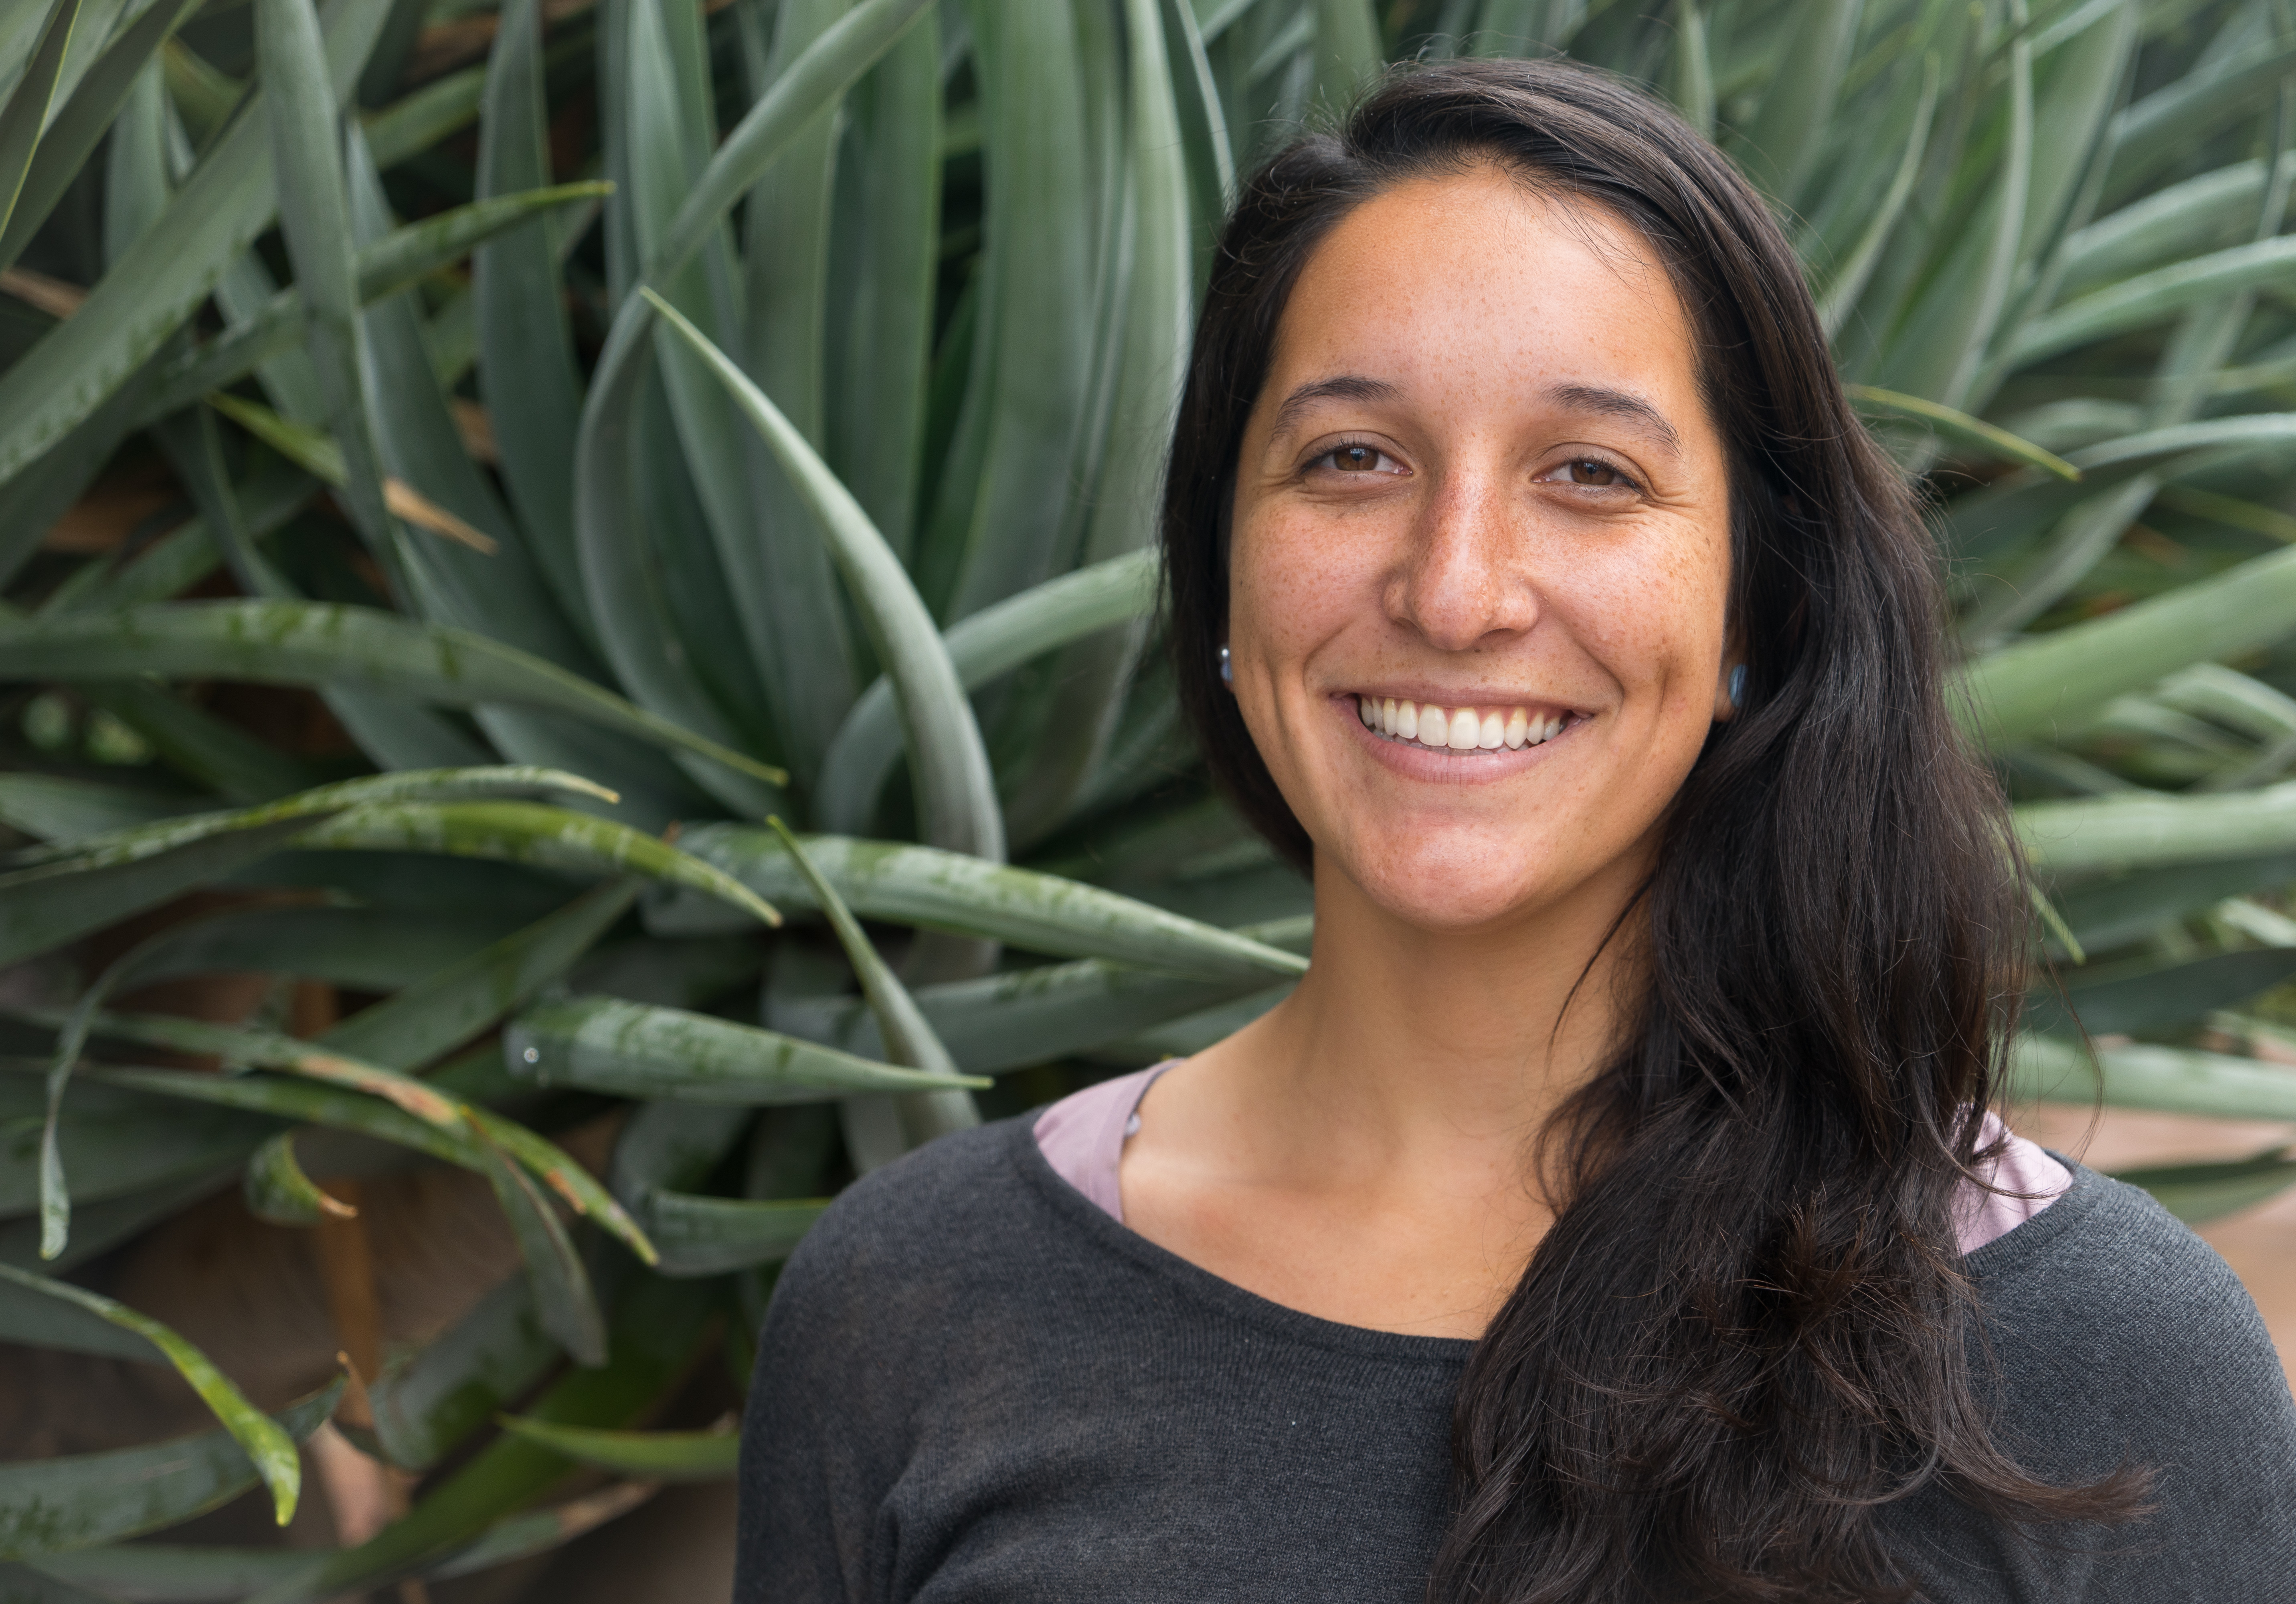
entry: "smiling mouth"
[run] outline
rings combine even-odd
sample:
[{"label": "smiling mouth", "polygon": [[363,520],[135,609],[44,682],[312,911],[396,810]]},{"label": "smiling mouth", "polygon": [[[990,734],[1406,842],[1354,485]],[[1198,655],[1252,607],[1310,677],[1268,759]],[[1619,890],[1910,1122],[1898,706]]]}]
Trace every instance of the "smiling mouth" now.
[{"label": "smiling mouth", "polygon": [[1533,710],[1521,704],[1510,707],[1451,707],[1360,695],[1355,697],[1359,720],[1370,732],[1393,742],[1462,753],[1518,749],[1543,744],[1578,720],[1578,716],[1564,711]]}]

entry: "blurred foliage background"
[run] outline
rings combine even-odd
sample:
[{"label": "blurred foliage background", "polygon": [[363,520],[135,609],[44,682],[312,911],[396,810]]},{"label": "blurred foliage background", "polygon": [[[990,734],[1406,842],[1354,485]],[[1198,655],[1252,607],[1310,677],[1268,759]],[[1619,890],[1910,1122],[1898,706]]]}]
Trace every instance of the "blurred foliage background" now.
[{"label": "blurred foliage background", "polygon": [[[1177,728],[1153,632],[1152,529],[1161,448],[1213,232],[1236,174],[1395,60],[1566,52],[1669,96],[1770,194],[1799,245],[1857,402],[1924,490],[1952,582],[1974,728],[2016,799],[2062,985],[2038,984],[2016,1062],[2020,1097],[2296,1122],[2296,240],[2284,233],[2296,134],[2296,10],[2260,0],[0,0],[0,1599],[581,1598],[554,1553],[680,1482],[726,1478],[750,1340],[778,1263],[839,1185],[925,1139],[1217,1038],[1278,997],[1305,965],[1310,898],[1210,794]],[[2278,1147],[2132,1175],[2196,1223],[2255,1205],[2296,1180]]]}]

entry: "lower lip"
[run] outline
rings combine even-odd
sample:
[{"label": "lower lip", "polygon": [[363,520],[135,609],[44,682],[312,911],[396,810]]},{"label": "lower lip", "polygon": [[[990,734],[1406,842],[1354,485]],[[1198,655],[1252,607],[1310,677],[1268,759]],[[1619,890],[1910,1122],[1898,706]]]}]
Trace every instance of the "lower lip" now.
[{"label": "lower lip", "polygon": [[1542,743],[1516,749],[1505,747],[1461,751],[1399,740],[1377,734],[1362,722],[1356,696],[1335,696],[1332,703],[1362,744],[1390,769],[1411,779],[1453,784],[1474,784],[1510,777],[1544,761],[1558,744],[1567,740],[1587,721],[1583,719],[1570,720],[1559,733]]}]

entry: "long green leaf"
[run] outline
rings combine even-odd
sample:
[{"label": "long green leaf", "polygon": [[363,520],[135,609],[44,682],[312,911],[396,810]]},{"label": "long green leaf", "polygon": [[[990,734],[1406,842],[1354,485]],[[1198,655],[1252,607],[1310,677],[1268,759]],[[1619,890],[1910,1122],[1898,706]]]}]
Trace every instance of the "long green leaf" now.
[{"label": "long green leaf", "polygon": [[[827,555],[802,527],[811,518],[778,466],[759,453],[722,387],[683,341],[657,329],[654,342],[658,370],[679,452],[675,471],[688,480],[702,515],[696,534],[708,544],[711,573],[737,626],[742,657],[757,677],[743,712],[771,725],[777,752],[804,783],[852,692],[849,635]],[[751,302],[743,329],[730,230],[717,229],[701,255],[662,278],[657,288],[726,343],[749,343],[761,361],[776,346],[793,372],[771,374],[771,382],[796,381],[806,393],[791,399],[815,427],[818,423],[817,273],[806,265],[823,246],[820,176],[803,183],[787,217],[773,192],[786,163],[822,163],[828,125],[818,119],[796,135],[750,202]],[[649,259],[659,250],[670,207],[700,177],[714,134],[704,50],[693,37],[685,8],[626,7],[632,218],[639,248]],[[794,259],[792,328],[774,331],[774,318],[755,303],[756,278],[783,256]],[[777,10],[780,32],[802,37],[826,0],[800,0]],[[681,556],[671,553],[664,561],[674,577]]]},{"label": "long green leaf", "polygon": [[[475,251],[482,260],[492,239],[532,225],[539,216],[608,193],[611,185],[581,182],[490,196],[400,227],[359,250],[355,259],[359,300],[364,306],[397,292]],[[305,314],[300,300],[291,289],[274,295],[258,315],[161,366],[144,393],[135,415],[145,423],[167,415],[240,380],[267,358],[295,346],[305,334]],[[516,430],[507,410],[496,431]]]},{"label": "long green leaf", "polygon": [[[743,333],[748,369],[801,433],[818,448],[825,444],[827,336],[832,210],[840,106],[825,104],[786,145],[752,188],[744,206],[743,249],[746,299]],[[771,58],[760,65],[760,94],[848,11],[844,0],[786,0],[775,9]]]},{"label": "long green leaf", "polygon": [[[60,1166],[72,1177],[81,1202],[99,1204],[172,1183],[199,1179],[237,1165],[275,1127],[224,1111],[186,1113],[119,1090],[82,1086],[73,1102],[73,1117],[61,1125],[56,1150]],[[10,1106],[4,1134],[0,1134],[0,1217],[39,1213],[45,1139],[46,1063],[29,1059],[0,1059],[0,1096]],[[53,1268],[58,1254],[35,1254],[28,1267]],[[37,1225],[54,1247],[48,1219],[36,1218],[24,1223]]]},{"label": "long green leaf", "polygon": [[469,631],[415,622],[376,609],[283,601],[223,601],[172,604],[95,617],[69,614],[0,630],[0,679],[133,679],[150,673],[273,684],[352,687],[464,708],[497,703],[560,712],[779,786],[785,774],[662,719],[557,667]]},{"label": "long green leaf", "polygon": [[[0,484],[12,480],[114,397],[189,317],[271,217],[276,205],[264,116],[239,118],[178,191],[165,214],[103,277],[75,316],[51,332],[0,380]],[[354,81],[389,10],[390,0],[338,0],[330,13],[324,42],[331,85],[340,95]]]},{"label": "long green leaf", "polygon": [[693,347],[767,444],[816,519],[895,688],[909,749],[914,755],[927,838],[938,846],[995,861],[1004,857],[1002,816],[985,747],[968,700],[932,620],[899,562],[861,508],[807,441],[757,386],[685,317],[648,290],[658,314]]},{"label": "long green leaf", "polygon": [[[543,227],[529,223],[492,238],[473,254],[473,292],[480,308],[480,388],[490,399],[503,481],[538,562],[565,613],[594,645],[595,636],[575,547],[571,463],[579,424],[580,391],[556,261]],[[504,5],[488,68],[478,165],[480,203],[530,191],[551,177],[544,93],[539,0],[513,0]]]},{"label": "long green leaf", "polygon": [[[808,858],[859,916],[988,938],[1022,949],[1063,957],[1089,957],[1211,979],[1289,978],[1305,971],[1306,960],[1236,934],[1192,921],[1096,887],[922,846],[816,835],[800,838]],[[801,873],[769,834],[752,827],[709,825],[682,835],[682,847],[795,908],[816,905]],[[648,925],[662,934],[697,934],[726,926],[715,910],[680,896],[648,907]]]},{"label": "long green leaf", "polygon": [[638,874],[728,902],[753,919],[773,926],[781,921],[773,906],[736,879],[703,860],[611,820],[562,810],[521,803],[408,804],[366,807],[302,834],[297,844],[306,849],[433,852],[498,860],[587,874]]},{"label": "long green leaf", "polygon": [[[133,1449],[0,1465],[0,1558],[10,1559],[86,1548],[172,1526],[220,1505],[259,1482],[258,1465],[241,1441],[228,1431],[220,1431]],[[331,1415],[342,1385],[339,1381],[266,1421],[272,1430],[294,1442],[304,1439]],[[285,1453],[288,1467],[296,1465],[291,1445]]]},{"label": "long green leaf", "polygon": [[2071,289],[2092,289],[2102,282],[2122,279],[2191,256],[2197,243],[2226,247],[2235,242],[2224,236],[2234,229],[2245,233],[2266,187],[2267,164],[2252,159],[2213,170],[2155,192],[2079,230],[2063,242],[2062,283]]},{"label": "long green leaf", "polygon": [[[274,1584],[251,1596],[245,1604],[298,1604],[372,1589],[435,1565],[477,1540],[504,1516],[529,1504],[565,1475],[570,1460],[525,1440],[504,1435],[430,1489],[414,1509],[363,1545],[332,1555],[317,1571]],[[655,1283],[649,1297],[625,1297],[616,1305],[605,1367],[571,1371],[522,1411],[526,1419],[579,1426],[611,1427],[627,1426],[683,1372],[718,1297],[715,1289],[697,1283]]]},{"label": "long green leaf", "polygon": [[[896,1063],[942,1075],[955,1075],[955,1065],[905,984],[884,962],[856,917],[796,838],[776,817],[767,822],[830,924],[859,982],[889,1057]],[[968,1091],[936,1090],[896,1098],[849,1097],[843,1105],[848,1148],[859,1169],[872,1170],[906,1148],[980,1123],[979,1112]]]},{"label": "long green leaf", "polygon": [[166,1356],[145,1337],[121,1327],[76,1303],[60,1300],[41,1290],[28,1289],[12,1281],[0,1279],[0,1341],[155,1364],[167,1364]]},{"label": "long green leaf", "polygon": [[[190,1053],[217,1055],[228,1064],[291,1073],[374,1097],[455,1139],[489,1141],[524,1164],[577,1210],[615,1233],[642,1262],[651,1262],[653,1249],[613,1197],[555,1144],[502,1116],[448,1095],[425,1082],[356,1055],[361,1051],[408,1063],[422,1063],[495,1022],[565,969],[631,901],[634,886],[609,884],[577,900],[564,909],[341,1024],[315,1044],[247,1026],[226,1026],[159,1015],[94,1013],[87,1022],[94,1034]],[[21,1009],[18,1016],[52,1024],[53,1016]]]},{"label": "long green leaf", "polygon": [[163,855],[91,868],[68,860],[0,876],[0,963],[8,963],[58,946],[198,886],[223,877],[276,851],[310,827],[308,818],[296,818],[214,835]]},{"label": "long green leaf", "polygon": [[701,1481],[728,1478],[735,1473],[741,1439],[729,1429],[681,1432],[602,1430],[568,1426],[505,1415],[499,1420],[504,1430],[578,1462],[633,1477],[657,1481]]},{"label": "long green leaf", "polygon": [[1786,31],[1773,78],[1741,144],[1742,160],[1751,178],[1767,192],[1788,205],[1795,201],[1838,95],[1863,9],[1860,0],[1801,0]]},{"label": "long green leaf", "polygon": [[2101,1070],[2103,1101],[2109,1106],[2211,1117],[2265,1121],[2296,1120],[2296,1074],[2282,1066],[2209,1052],[2140,1044],[2106,1048],[2091,1056],[2077,1044],[2062,1037],[2030,1034],[2019,1037],[2005,1092],[2013,1100],[2037,1099],[2090,1103],[2096,1095]]},{"label": "long green leaf", "polygon": [[54,0],[34,56],[0,111],[0,238],[14,210],[42,134],[67,50],[82,8],[81,0]]},{"label": "long green leaf", "polygon": [[467,1315],[369,1388],[376,1443],[390,1463],[412,1471],[428,1469],[483,1425],[508,1401],[532,1387],[558,1358],[560,1350],[539,1322],[529,1281],[514,1276],[488,1292]]},{"label": "long green leaf", "polygon": [[2263,556],[2095,620],[2015,642],[1977,660],[1966,671],[1970,699],[1981,731],[1992,743],[2018,738],[2050,729],[2080,728],[2117,695],[2144,687],[2194,662],[2234,656],[2284,638],[2296,628],[2296,550]]},{"label": "long green leaf", "polygon": [[645,265],[645,279],[659,284],[690,259],[718,224],[742,200],[778,154],[824,107],[832,104],[862,74],[873,65],[924,12],[928,0],[865,0],[821,35],[774,83],[726,137],[668,224],[659,251]]},{"label": "long green leaf", "polygon": [[2296,1185],[2296,1161],[2276,1153],[2239,1162],[2144,1167],[2116,1172],[2113,1179],[2144,1189],[2186,1225],[2199,1226],[2249,1208]]},{"label": "long green leaf", "polygon": [[[944,638],[950,662],[968,693],[1044,654],[1109,628],[1149,615],[1155,605],[1158,561],[1152,553],[1136,552],[1075,571],[984,609],[950,627]],[[856,702],[824,759],[813,807],[824,829],[851,833],[866,827],[878,795],[904,750],[892,687],[881,678]]]},{"label": "long green leaf", "polygon": [[161,45],[195,8],[198,0],[155,0],[127,28],[118,32],[41,135],[4,228],[0,230],[0,268],[12,266],[83,169],[121,110]]},{"label": "long green leaf", "polygon": [[[291,1585],[329,1562],[336,1551],[138,1542],[39,1557],[34,1563],[37,1572],[71,1583],[105,1590],[98,1604],[115,1599],[164,1600],[175,1604],[231,1604],[268,1586]],[[506,1518],[491,1526],[474,1542],[418,1573],[429,1580],[450,1580],[555,1549],[647,1501],[652,1485],[624,1482],[565,1502]]]},{"label": "long green leaf", "polygon": [[2276,91],[2296,63],[2296,37],[2267,37],[2191,70],[2133,103],[2117,116],[2109,134],[2113,151],[2113,189],[2126,193],[2145,177],[2198,145],[2200,136],[2228,120],[2247,114]]},{"label": "long green leaf", "polygon": [[[635,296],[624,302],[594,372],[575,454],[575,529],[585,592],[602,649],[621,682],[645,708],[720,743],[743,739],[734,712],[735,682],[710,673],[713,654],[696,646],[681,617],[680,568],[692,569],[712,588],[719,588],[713,556],[673,547],[681,521],[661,500],[680,487],[648,425],[661,398],[650,391],[653,354],[652,307]],[[759,814],[772,810],[774,793],[743,773],[705,768],[693,772],[711,794],[735,812]],[[703,598],[725,608],[722,593]]]},{"label": "long green leaf", "polygon": [[1851,384],[1846,387],[1852,401],[1876,412],[1917,419],[1940,433],[1997,457],[2043,471],[2066,480],[2079,480],[2081,471],[2063,459],[2003,429],[1954,408],[1920,398],[1865,385]]},{"label": "long green leaf", "polygon": [[[1212,982],[1089,959],[1066,964],[1029,967],[981,978],[919,988],[914,999],[960,1067],[982,1075],[1057,1059],[1121,1041],[1177,1018],[1267,991],[1267,975]],[[780,1026],[860,1054],[877,1050],[873,1024],[858,999],[838,997],[778,1007],[775,1017]],[[1266,925],[1249,934],[1286,950],[1305,950],[1312,921],[1303,917]]]},{"label": "long green leaf", "polygon": [[[1080,555],[1094,564],[1154,547],[1166,449],[1193,330],[1187,184],[1168,62],[1155,0],[1127,0],[1130,119],[1131,259],[1099,469]],[[1134,669],[1140,632],[1130,630],[1078,644],[1051,670],[1057,685],[1026,768],[1007,791],[1011,829],[1022,842],[1041,838],[1067,818],[1078,792],[1102,759],[1122,708],[1121,691]],[[1369,45],[1376,65],[1376,31]]]},{"label": "long green leaf", "polygon": [[[1907,133],[1899,163],[1857,242],[1833,276],[1819,303],[1820,321],[1830,336],[1838,333],[1866,287],[1874,270],[1912,194],[1928,143],[1939,88],[1939,62],[1934,51],[1924,56],[1923,86]],[[1684,47],[1687,50],[1696,11],[1685,2]],[[1705,111],[1710,132],[1713,109],[1710,81],[1706,86]],[[1702,66],[1704,49],[1702,22],[1699,24],[1698,47]]]},{"label": "long green leaf", "polygon": [[1380,47],[1379,25],[1370,0],[1316,0],[1315,17],[1316,62],[1316,95],[1328,115],[1337,115],[1351,105],[1361,89],[1385,66]]},{"label": "long green leaf", "polygon": [[577,1363],[592,1369],[603,1365],[608,1356],[605,1323],[583,1260],[564,1224],[526,1172],[493,1143],[481,1139],[479,1145],[485,1160],[486,1175],[512,1230],[534,1292],[537,1312],[543,1327]]},{"label": "long green leaf", "polygon": [[2008,358],[2018,366],[2032,364],[2076,347],[2159,323],[2189,307],[2231,293],[2279,284],[2296,278],[2296,239],[2281,237],[2240,245],[2147,272],[2079,298],[2025,325],[2010,344]]},{"label": "long green leaf", "polygon": [[650,1229],[663,1247],[662,1273],[668,1276],[705,1277],[774,1263],[784,1260],[828,1206],[827,1199],[770,1200],[726,1198],[658,1190],[650,1195],[644,1210]]},{"label": "long green leaf", "polygon": [[[381,1100],[328,1085],[252,1075],[228,1077],[193,1072],[111,1068],[85,1070],[83,1077],[105,1084],[321,1124],[393,1143],[472,1171],[487,1178],[512,1229],[546,1328],[578,1361],[594,1365],[603,1361],[603,1332],[587,1273],[561,1221],[525,1172],[492,1138],[496,1127],[476,1119],[466,1132],[447,1131]],[[627,1231],[652,1256],[653,1250],[633,1222]],[[606,1206],[626,1220],[610,1198]]]},{"label": "long green leaf", "polygon": [[353,256],[355,237],[345,185],[343,125],[337,109],[338,94],[330,83],[313,0],[254,0],[257,50],[279,193],[281,229],[306,315],[306,350],[316,376],[324,424],[347,467],[347,510],[386,572],[405,585],[398,535],[385,501],[382,465],[366,399],[374,381],[357,325],[359,304]]},{"label": "long green leaf", "polygon": [[2028,802],[2016,810],[2017,831],[2030,861],[2044,875],[2070,876],[2255,857],[2296,849],[2296,781],[2244,793],[2184,796],[2143,792],[2058,802]]},{"label": "long green leaf", "polygon": [[[374,375],[370,411],[391,488],[403,483],[426,498],[430,507],[484,537],[491,549],[482,554],[466,546],[424,541],[409,557],[419,577],[422,611],[431,622],[456,625],[555,663],[588,680],[600,677],[600,666],[564,614],[522,531],[464,448],[447,393],[433,377],[430,350],[414,296],[398,296],[370,306],[360,319]],[[700,802],[680,772],[659,753],[627,736],[555,715],[496,707],[479,709],[476,720],[497,748],[513,758],[617,776],[634,794],[617,813],[626,820],[658,829]],[[357,138],[352,139],[350,185],[353,222],[365,238],[389,229],[390,215],[379,177]]]},{"label": "long green leaf", "polygon": [[514,1073],[547,1085],[565,1085],[638,1098],[740,1105],[802,1102],[857,1092],[930,1090],[984,1086],[987,1081],[896,1067],[772,1032],[690,1012],[592,996],[547,1002],[521,1016],[504,1035],[504,1057]]},{"label": "long green leaf", "polygon": [[883,961],[835,887],[813,860],[808,851],[777,818],[767,821],[777,841],[800,875],[815,903],[827,917],[862,986],[863,994],[875,1017],[888,1054],[895,1062],[947,1077],[956,1073],[955,1065],[905,986]]},{"label": "long green leaf", "polygon": [[849,95],[845,151],[838,156],[838,182],[845,196],[838,248],[853,262],[853,283],[832,284],[836,323],[831,331],[825,456],[899,557],[907,561],[921,469],[940,241],[941,139],[940,30],[930,8]]},{"label": "long green leaf", "polygon": [[294,1150],[292,1131],[283,1131],[266,1141],[248,1161],[244,1174],[243,1194],[250,1213],[268,1223],[291,1227],[314,1226],[327,1219],[356,1217],[356,1208],[332,1197],[317,1186],[302,1168]]},{"label": "long green leaf", "polygon": [[[173,851],[220,835],[258,828],[281,821],[307,818],[316,821],[358,806],[412,801],[444,801],[509,795],[558,794],[591,795],[611,801],[613,793],[580,777],[532,766],[491,766],[460,769],[403,771],[326,785],[276,802],[242,810],[171,817],[22,850],[4,860],[12,867],[68,864],[78,869],[93,869],[135,862]],[[0,891],[9,879],[0,876]]]},{"label": "long green leaf", "polygon": [[0,774],[0,823],[44,841],[70,842],[175,817],[197,810],[196,798],[56,776],[19,772]]},{"label": "long green leaf", "polygon": [[936,511],[936,525],[919,557],[920,587],[941,618],[959,619],[1052,576],[1072,519],[1070,484],[1078,461],[1078,435],[1092,410],[1095,206],[1091,183],[1091,112],[1080,65],[1079,14],[1063,0],[978,0],[968,8],[981,104],[986,185],[980,323],[973,350],[968,410],[977,412],[977,458],[968,476],[945,479],[943,491],[961,486],[964,498]]}]

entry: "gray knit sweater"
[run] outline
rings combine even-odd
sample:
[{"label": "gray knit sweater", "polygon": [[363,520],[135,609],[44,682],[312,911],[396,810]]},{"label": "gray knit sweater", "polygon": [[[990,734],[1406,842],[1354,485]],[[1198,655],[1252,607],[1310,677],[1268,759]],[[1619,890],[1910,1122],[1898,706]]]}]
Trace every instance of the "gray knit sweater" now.
[{"label": "gray knit sweater", "polygon": [[[1277,1306],[1204,1272],[1119,1225],[1052,1172],[1021,1120],[946,1138],[853,1186],[826,1214],[785,1268],[762,1333],[742,1446],[737,1603],[1168,1604],[1417,1601],[1447,1514],[1448,1410],[1471,1344],[1341,1326]],[[1932,1490],[1890,1509],[1891,1550],[1932,1604],[2296,1602],[2296,1408],[2251,1300],[2216,1254],[2143,1193],[2076,1166],[2074,1187],[2046,1211],[1972,1255],[2005,1389],[2003,1432],[2028,1468],[2057,1477],[2095,1476],[2127,1460],[2155,1467],[2157,1512],[2134,1529],[2056,1532],[2038,1544],[2002,1533]]]}]

